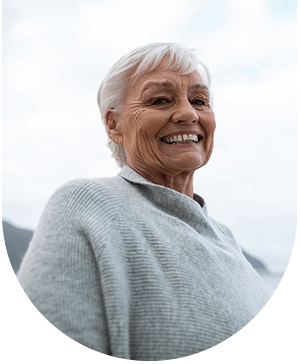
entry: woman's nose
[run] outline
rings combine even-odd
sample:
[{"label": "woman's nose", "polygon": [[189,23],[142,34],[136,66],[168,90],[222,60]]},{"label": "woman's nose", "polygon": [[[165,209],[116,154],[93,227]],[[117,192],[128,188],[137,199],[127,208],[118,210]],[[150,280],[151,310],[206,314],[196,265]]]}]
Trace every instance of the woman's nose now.
[{"label": "woman's nose", "polygon": [[184,100],[179,103],[177,108],[174,114],[173,113],[172,121],[175,123],[181,122],[192,123],[196,123],[199,119],[199,118],[195,110],[189,101],[190,100]]}]

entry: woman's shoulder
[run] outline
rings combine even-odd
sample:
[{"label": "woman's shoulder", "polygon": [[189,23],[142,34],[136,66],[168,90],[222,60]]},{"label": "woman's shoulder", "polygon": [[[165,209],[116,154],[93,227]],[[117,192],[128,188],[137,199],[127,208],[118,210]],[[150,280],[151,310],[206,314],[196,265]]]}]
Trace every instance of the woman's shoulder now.
[{"label": "woman's shoulder", "polygon": [[73,209],[83,208],[86,206],[98,205],[96,206],[105,205],[112,208],[116,205],[120,205],[125,196],[124,192],[117,177],[104,178],[82,178],[69,181],[65,183],[56,189],[50,198],[48,205],[58,205],[62,207],[67,206]]},{"label": "woman's shoulder", "polygon": [[57,188],[54,193],[72,193],[81,195],[84,194],[84,195],[92,193],[110,193],[114,194],[122,191],[118,177],[114,177],[89,178],[80,178],[68,181]]}]

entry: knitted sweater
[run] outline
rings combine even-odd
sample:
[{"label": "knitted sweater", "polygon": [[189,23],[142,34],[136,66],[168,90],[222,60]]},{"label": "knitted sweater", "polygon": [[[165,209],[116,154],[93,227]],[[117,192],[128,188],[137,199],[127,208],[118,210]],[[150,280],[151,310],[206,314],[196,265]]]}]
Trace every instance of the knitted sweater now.
[{"label": "knitted sweater", "polygon": [[148,182],[128,167],[124,167],[117,177],[109,178],[75,180],[64,185],[56,191],[47,204],[18,274],[18,278],[27,295],[40,312],[56,327],[70,337],[91,349],[117,357],[136,360],[164,360],[188,356],[212,347],[233,335],[253,319],[269,300],[271,292],[244,257],[230,230],[210,217],[204,199],[194,194],[194,200],[174,190]]}]

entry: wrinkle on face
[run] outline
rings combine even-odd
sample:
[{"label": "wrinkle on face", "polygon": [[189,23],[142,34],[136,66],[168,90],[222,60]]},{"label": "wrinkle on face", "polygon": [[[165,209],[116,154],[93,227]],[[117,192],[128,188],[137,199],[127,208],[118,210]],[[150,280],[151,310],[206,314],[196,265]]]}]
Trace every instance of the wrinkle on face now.
[{"label": "wrinkle on face", "polygon": [[124,142],[130,147],[127,147],[127,160],[135,159],[141,165],[145,163],[151,165],[156,162],[161,162],[157,155],[157,146],[155,138],[156,132],[156,128],[151,129],[151,125],[150,124],[145,132],[144,125],[140,122],[143,120],[143,116],[147,110],[142,107],[143,103],[138,101],[134,102],[130,103],[126,109],[126,113],[124,113],[122,117],[125,121],[130,118],[132,123],[135,127],[131,129],[132,133],[129,133],[130,139],[124,139]]}]

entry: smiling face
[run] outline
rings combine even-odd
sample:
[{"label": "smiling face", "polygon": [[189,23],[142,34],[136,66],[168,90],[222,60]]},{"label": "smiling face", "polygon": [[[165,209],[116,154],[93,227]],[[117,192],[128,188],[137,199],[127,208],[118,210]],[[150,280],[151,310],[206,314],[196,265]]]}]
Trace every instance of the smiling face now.
[{"label": "smiling face", "polygon": [[133,84],[129,86],[127,92],[121,113],[115,115],[112,111],[107,114],[106,121],[110,138],[117,144],[122,143],[125,149],[128,165],[149,180],[149,176],[170,176],[182,173],[191,173],[207,163],[212,152],[215,123],[214,114],[209,103],[209,92],[197,71],[185,75],[165,69],[159,69],[138,77]]}]

